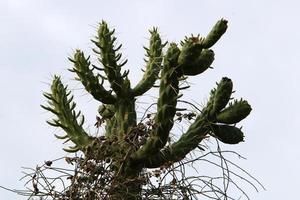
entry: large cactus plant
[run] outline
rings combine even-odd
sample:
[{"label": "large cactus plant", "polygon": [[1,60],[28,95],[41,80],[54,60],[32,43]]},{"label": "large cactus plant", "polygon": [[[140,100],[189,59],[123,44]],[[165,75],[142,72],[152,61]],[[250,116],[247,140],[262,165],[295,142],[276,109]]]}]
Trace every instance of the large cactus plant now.
[{"label": "large cactus plant", "polygon": [[[91,65],[90,57],[85,55],[81,50],[76,50],[74,56],[68,59],[74,64],[70,70],[82,84],[86,91],[90,93],[100,104],[98,111],[100,116],[98,120],[105,125],[105,133],[99,137],[89,135],[83,127],[85,121],[82,113],[75,110],[76,105],[73,101],[73,97],[68,87],[63,84],[59,76],[54,76],[50,91],[43,94],[48,100],[48,105],[41,106],[54,114],[55,118],[47,122],[52,126],[59,127],[64,131],[65,135],[54,135],[59,138],[70,142],[74,145],[63,149],[68,152],[73,153],[78,151],[82,152],[86,160],[103,161],[111,163],[110,169],[114,175],[114,184],[105,187],[111,187],[111,192],[107,194],[108,199],[141,199],[141,189],[145,183],[139,179],[144,169],[164,167],[182,160],[185,156],[198,147],[202,140],[211,136],[226,144],[236,144],[243,141],[244,135],[240,128],[234,125],[247,117],[251,110],[250,105],[244,100],[232,100],[233,85],[231,80],[226,77],[222,78],[215,88],[211,90],[209,100],[183,134],[174,142],[169,142],[170,132],[173,127],[175,118],[178,110],[177,104],[182,96],[181,92],[187,87],[180,87],[181,81],[185,80],[190,76],[197,76],[209,69],[214,59],[214,52],[210,49],[221,37],[227,29],[227,20],[221,19],[214,26],[206,37],[193,36],[187,37],[179,44],[163,42],[156,27],[151,29],[149,46],[144,48],[146,52],[146,66],[143,77],[136,85],[132,86],[128,77],[129,71],[121,70],[128,60],[123,60],[120,51],[121,45],[116,46],[116,38],[114,34],[114,30],[110,30],[106,22],[102,21],[99,26],[96,37],[91,41],[97,46],[94,50],[102,66]],[[151,126],[147,127],[142,123],[137,123],[136,98],[144,94],[153,87],[156,82],[159,82],[159,95],[156,106],[157,110],[153,119]],[[109,82],[109,89],[105,87],[105,82]]]}]

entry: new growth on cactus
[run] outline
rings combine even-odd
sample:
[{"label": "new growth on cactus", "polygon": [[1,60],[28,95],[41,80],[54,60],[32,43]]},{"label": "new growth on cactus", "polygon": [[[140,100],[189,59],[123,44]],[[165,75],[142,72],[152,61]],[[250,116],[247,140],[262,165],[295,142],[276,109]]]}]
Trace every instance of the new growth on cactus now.
[{"label": "new growth on cactus", "polygon": [[[114,31],[110,29],[105,21],[100,22],[96,37],[91,41],[97,46],[93,50],[102,66],[91,64],[90,57],[85,55],[81,50],[76,50],[74,56],[69,59],[74,66],[69,70],[75,74],[77,80],[81,82],[87,92],[100,103],[98,111],[101,120],[105,125],[105,131],[104,136],[98,137],[89,135],[83,127],[85,121],[84,116],[80,111],[75,111],[76,107],[70,90],[61,81],[60,76],[54,76],[50,91],[43,94],[48,100],[48,104],[41,106],[55,115],[53,119],[47,122],[52,126],[59,127],[64,131],[65,135],[55,137],[75,144],[63,150],[71,153],[81,151],[86,162],[91,161],[109,163],[109,170],[113,178],[109,179],[106,186],[99,189],[106,195],[105,199],[143,199],[142,188],[146,183],[141,178],[144,170],[154,168],[166,168],[171,165],[182,160],[199,145],[205,138],[213,137],[226,144],[237,144],[245,139],[242,130],[235,125],[248,116],[251,111],[251,107],[246,100],[232,100],[233,82],[227,77],[222,78],[215,88],[211,90],[209,100],[196,117],[192,119],[192,123],[177,141],[170,142],[169,138],[178,111],[177,104],[182,96],[182,92],[186,87],[180,88],[180,83],[190,76],[196,76],[202,74],[210,68],[214,60],[215,55],[211,48],[221,37],[227,29],[227,20],[221,19],[215,25],[205,38],[192,35],[182,40],[180,44],[163,42],[157,28],[151,28],[150,33],[150,42],[148,47],[143,47],[146,51],[146,66],[143,77],[136,85],[132,86],[128,77],[129,71],[122,68],[127,62],[120,53],[121,45],[117,46]],[[157,102],[157,110],[150,126],[137,122],[136,98],[144,94],[153,87],[159,80],[159,96]],[[82,200],[88,192],[83,190],[78,190],[75,196]],[[109,88],[104,87],[105,82],[109,83]],[[65,199],[72,199],[66,193]]]}]

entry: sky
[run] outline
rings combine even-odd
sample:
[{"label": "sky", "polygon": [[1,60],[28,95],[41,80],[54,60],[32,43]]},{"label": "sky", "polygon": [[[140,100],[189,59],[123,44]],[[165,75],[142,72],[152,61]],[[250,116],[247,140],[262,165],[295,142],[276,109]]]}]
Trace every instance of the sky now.
[{"label": "sky", "polygon": [[[1,92],[0,103],[0,122],[1,126],[0,141],[0,185],[12,188],[23,189],[24,182],[18,180],[22,177],[22,166],[33,167],[46,160],[68,155],[62,151],[62,142],[54,138],[56,131],[44,122],[52,116],[40,108],[40,104],[46,104],[42,93],[47,90],[54,74],[62,75],[64,83],[70,84],[76,97],[79,109],[84,112],[88,122],[87,128],[92,131],[98,104],[82,90],[81,86],[72,79],[72,74],[66,70],[72,65],[67,59],[78,47],[90,55],[93,46],[90,40],[94,35],[98,24],[101,20],[106,20],[116,31],[118,42],[123,44],[122,52],[129,61],[127,65],[133,85],[143,76],[140,70],[144,66],[143,59],[144,53],[142,46],[147,44],[149,36],[148,29],[157,26],[164,41],[178,42],[191,33],[205,36],[217,20],[224,18],[228,20],[228,31],[213,48],[216,54],[213,69],[190,79],[193,87],[185,95],[186,99],[192,99],[197,102],[204,103],[215,82],[226,76],[234,81],[235,97],[247,99],[253,108],[250,116],[241,123],[246,136],[245,142],[232,147],[222,145],[224,149],[228,148],[233,149],[248,159],[240,164],[263,183],[267,190],[260,189],[259,194],[250,189],[249,194],[252,199],[260,200],[271,199],[293,199],[297,196],[300,178],[300,155],[298,126],[299,122],[300,75],[299,62],[300,52],[299,3],[295,0],[256,0],[242,1],[232,0],[222,1],[212,0],[208,1],[196,0],[181,1],[177,0],[144,0],[112,1],[90,0],[85,1],[71,0],[0,0],[0,88]],[[0,199],[26,199],[19,196],[0,189]]]}]

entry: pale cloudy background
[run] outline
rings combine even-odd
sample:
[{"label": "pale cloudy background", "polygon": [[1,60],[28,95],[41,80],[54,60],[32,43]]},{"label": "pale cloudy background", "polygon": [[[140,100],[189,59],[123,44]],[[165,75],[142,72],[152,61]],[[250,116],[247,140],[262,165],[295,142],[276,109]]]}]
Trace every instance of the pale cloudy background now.
[{"label": "pale cloudy background", "polygon": [[[300,179],[300,156],[298,123],[300,119],[299,114],[300,81],[299,58],[300,33],[299,22],[300,17],[298,1],[284,0],[219,1],[215,0],[206,1],[152,0],[121,1],[27,0],[0,0],[0,7],[0,123],[1,127],[0,148],[0,185],[22,190],[24,182],[17,181],[21,176],[21,166],[34,166],[46,160],[65,155],[61,142],[52,137],[54,130],[44,122],[50,115],[42,110],[39,105],[45,102],[41,92],[47,90],[52,74],[61,74],[65,83],[73,84],[75,89],[82,87],[71,79],[72,75],[65,69],[71,65],[66,59],[78,48],[91,52],[92,45],[89,40],[94,34],[98,22],[104,18],[116,30],[119,41],[123,46],[124,55],[129,59],[130,76],[135,83],[141,74],[140,69],[143,65],[143,45],[147,44],[148,33],[147,29],[153,26],[158,26],[164,40],[178,41],[190,33],[205,35],[216,21],[223,17],[229,20],[229,28],[225,35],[214,48],[216,55],[215,68],[191,80],[195,86],[187,96],[203,104],[208,96],[209,91],[222,76],[229,76],[234,82],[236,91],[235,96],[248,99],[253,108],[253,112],[242,124],[246,133],[246,142],[232,148],[247,157],[247,161],[242,161],[242,166],[247,169],[265,185],[267,191],[260,190],[258,194],[251,189],[249,193],[252,198],[257,200],[276,199],[297,199]],[[75,90],[80,108],[93,125],[96,104],[81,90]],[[26,199],[21,197],[0,189],[0,199]]]}]

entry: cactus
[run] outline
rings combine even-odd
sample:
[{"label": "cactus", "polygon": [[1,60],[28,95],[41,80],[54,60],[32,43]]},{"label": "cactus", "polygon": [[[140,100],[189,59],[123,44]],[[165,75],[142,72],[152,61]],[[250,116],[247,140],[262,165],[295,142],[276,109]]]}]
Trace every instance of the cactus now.
[{"label": "cactus", "polygon": [[[73,143],[75,145],[64,150],[68,152],[82,151],[86,159],[101,160],[109,159],[112,164],[112,169],[115,173],[116,182],[127,182],[122,184],[110,194],[110,199],[139,199],[143,182],[127,180],[136,180],[144,169],[161,167],[171,163],[180,161],[200,144],[203,139],[211,136],[226,144],[236,144],[244,140],[244,133],[234,125],[249,115],[251,108],[247,101],[243,100],[231,102],[233,85],[229,78],[224,77],[210,93],[210,97],[206,105],[187,130],[176,142],[168,142],[176,114],[178,101],[182,96],[181,92],[186,87],[180,88],[181,81],[191,76],[196,76],[209,69],[214,59],[214,52],[210,49],[221,37],[227,29],[227,20],[220,19],[205,38],[194,36],[186,37],[180,44],[172,43],[168,45],[162,41],[157,28],[150,29],[150,42],[149,47],[145,47],[146,53],[146,68],[143,76],[136,86],[132,87],[128,77],[129,70],[122,70],[127,61],[123,59],[120,50],[122,45],[116,46],[116,37],[105,21],[101,21],[96,37],[92,41],[96,46],[94,50],[102,66],[91,65],[89,58],[80,50],[76,50],[74,56],[68,59],[74,64],[71,71],[95,100],[99,101],[100,105],[98,110],[101,122],[105,124],[105,132],[101,139],[98,137],[89,135],[83,128],[84,118],[80,111],[75,111],[75,104],[67,86],[63,85],[59,76],[54,76],[50,92],[43,94],[48,100],[48,105],[42,105],[43,108],[53,113],[56,117],[48,122],[51,126],[60,127],[66,135],[56,137]],[[136,97],[143,95],[155,85],[159,80],[159,96],[157,102],[157,110],[151,128],[145,129],[142,124],[137,122]],[[104,87],[104,82],[108,82],[110,89]],[[166,53],[162,53],[164,48],[168,48]]]}]

